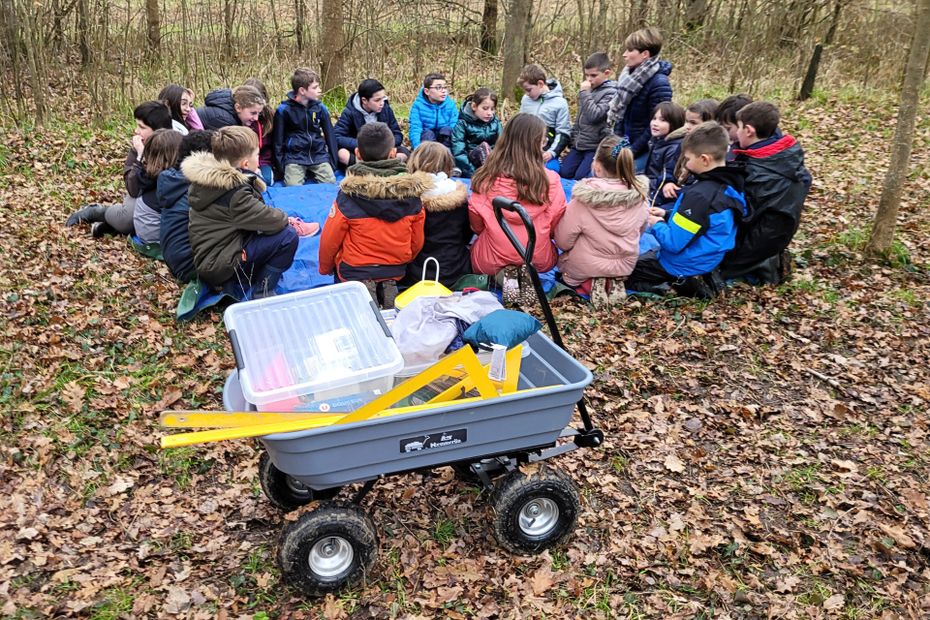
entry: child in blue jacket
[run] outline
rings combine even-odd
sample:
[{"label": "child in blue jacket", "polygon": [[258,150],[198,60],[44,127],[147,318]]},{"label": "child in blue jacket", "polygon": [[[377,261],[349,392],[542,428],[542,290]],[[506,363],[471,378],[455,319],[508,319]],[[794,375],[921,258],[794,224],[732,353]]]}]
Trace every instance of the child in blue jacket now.
[{"label": "child in blue jacket", "polygon": [[440,73],[430,73],[424,79],[423,88],[411,106],[409,117],[409,135],[411,147],[415,149],[423,141],[436,141],[451,149],[451,137],[459,117],[458,105],[454,99],[448,96],[448,89],[444,75]]},{"label": "child in blue jacket", "polygon": [[275,113],[273,125],[274,154],[277,165],[284,173],[285,186],[302,185],[307,177],[319,183],[336,183],[334,172],[337,147],[333,128],[328,110],[320,101],[321,88],[319,75],[310,69],[297,68],[291,78],[292,92],[288,93],[288,98],[279,105]]},{"label": "child in blue jacket", "polygon": [[638,291],[654,291],[658,285],[669,283],[682,295],[708,298],[714,295],[715,284],[703,278],[716,270],[727,252],[735,247],[737,224],[746,213],[746,203],[743,193],[743,175],[741,170],[726,166],[728,139],[726,131],[715,122],[706,122],[691,131],[685,139],[681,149],[685,153],[687,169],[695,176],[696,181],[682,189],[672,210],[667,214],[662,208],[650,208],[650,231],[659,242],[659,248],[641,255],[627,282],[627,288]]}]

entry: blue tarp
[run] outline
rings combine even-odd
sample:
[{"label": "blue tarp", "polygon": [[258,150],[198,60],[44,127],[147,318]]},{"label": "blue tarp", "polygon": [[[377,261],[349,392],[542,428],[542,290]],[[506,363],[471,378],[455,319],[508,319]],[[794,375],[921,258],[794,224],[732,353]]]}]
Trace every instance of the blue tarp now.
[{"label": "blue tarp", "polygon": [[[316,222],[323,226],[338,192],[338,184],[308,184],[292,187],[285,187],[278,183],[266,190],[264,197],[267,203],[307,222]],[[291,268],[284,274],[277,289],[279,294],[309,289],[334,283],[333,277],[319,275],[318,260],[320,235],[308,238],[301,238],[296,256]],[[237,286],[231,286],[223,292],[215,292],[201,283],[193,282],[185,289],[177,309],[177,318],[181,320],[190,319],[202,310],[214,305],[227,296],[237,300],[243,299],[246,293]],[[550,289],[555,281],[554,270],[540,275],[546,290]],[[567,198],[570,197],[574,181],[562,179]],[[470,180],[462,180],[468,185]]]}]

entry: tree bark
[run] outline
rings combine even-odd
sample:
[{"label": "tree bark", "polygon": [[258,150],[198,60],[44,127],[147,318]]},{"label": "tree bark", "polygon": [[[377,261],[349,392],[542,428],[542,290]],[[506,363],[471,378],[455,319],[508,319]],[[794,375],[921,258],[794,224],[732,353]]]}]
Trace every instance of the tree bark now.
[{"label": "tree bark", "polygon": [[685,27],[690,33],[703,27],[705,22],[708,6],[708,0],[688,0],[685,10]]},{"label": "tree bark", "polygon": [[158,0],[146,0],[145,3],[147,32],[147,36],[149,48],[148,51],[153,58],[157,56],[160,50],[160,21]]},{"label": "tree bark", "polygon": [[823,49],[831,45],[837,29],[840,15],[844,0],[836,0],[833,14],[831,24],[822,44],[818,43],[815,47],[810,63],[797,99],[802,101],[808,99],[812,94],[815,84]]},{"label": "tree bark", "polygon": [[303,54],[304,40],[305,20],[306,18],[304,0],[295,0],[295,35],[298,54]]},{"label": "tree bark", "polygon": [[885,256],[891,250],[904,181],[906,181],[921,87],[924,81],[924,73],[930,54],[930,0],[917,0],[914,32],[902,87],[896,127],[892,145],[891,161],[884,180],[882,193],[869,240],[865,249],[867,254],[873,256]]},{"label": "tree bark", "polygon": [[525,54],[526,32],[532,5],[532,0],[511,0],[508,18],[505,28],[503,47],[504,64],[500,92],[504,98],[514,101],[519,101],[521,94],[521,89],[517,82],[524,63]]},{"label": "tree bark", "polygon": [[498,8],[498,0],[484,0],[481,29],[480,47],[482,51],[490,55],[496,55],[498,51],[497,32]]},{"label": "tree bark", "polygon": [[322,85],[325,92],[342,84],[343,78],[345,36],[344,29],[344,12],[343,0],[323,0],[323,14],[322,21],[323,25],[321,45],[322,69]]}]

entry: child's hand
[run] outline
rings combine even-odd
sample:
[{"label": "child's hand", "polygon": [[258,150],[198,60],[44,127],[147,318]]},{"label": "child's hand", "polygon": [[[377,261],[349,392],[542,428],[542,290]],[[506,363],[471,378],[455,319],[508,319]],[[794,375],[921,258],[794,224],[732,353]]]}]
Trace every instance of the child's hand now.
[{"label": "child's hand", "polygon": [[135,151],[137,152],[138,158],[142,158],[144,147],[144,142],[140,135],[132,135],[132,145]]},{"label": "child's hand", "polygon": [[580,86],[580,90],[583,91],[589,90],[591,89],[591,85],[589,81],[588,80],[584,80],[581,84]]},{"label": "child's hand", "polygon": [[655,215],[650,212],[648,219],[648,226],[650,227],[654,226],[658,222],[664,220],[664,215],[662,216]]},{"label": "child's hand", "polygon": [[660,207],[656,207],[652,206],[654,207],[649,207],[648,211],[650,216],[654,216],[665,219],[666,211]]},{"label": "child's hand", "polygon": [[544,151],[543,154],[543,158],[544,162],[548,162],[554,158],[554,155],[549,151]]},{"label": "child's hand", "polygon": [[677,184],[673,183],[668,183],[663,186],[662,192],[664,197],[668,199],[672,199],[677,197],[677,194],[680,188]]}]

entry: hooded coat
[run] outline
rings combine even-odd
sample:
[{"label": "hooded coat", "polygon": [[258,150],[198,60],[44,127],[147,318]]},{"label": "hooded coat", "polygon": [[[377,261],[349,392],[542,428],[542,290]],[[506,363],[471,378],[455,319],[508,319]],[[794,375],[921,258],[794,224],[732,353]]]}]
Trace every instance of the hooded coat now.
[{"label": "hooded coat", "polygon": [[617,84],[612,80],[606,80],[596,88],[579,91],[578,113],[572,131],[572,142],[575,149],[581,151],[594,151],[603,139],[611,133],[607,125],[607,118],[610,104],[616,93]]},{"label": "hooded coat", "polygon": [[804,203],[812,182],[811,175],[804,165],[804,152],[797,142],[791,135],[785,135],[770,143],[756,148],[734,150],[737,160],[736,165],[742,167],[746,172],[745,191],[750,209],[749,216],[740,223],[735,248],[726,256],[722,268],[726,275],[736,276],[769,257],[775,256],[787,248],[798,228]]},{"label": "hooded coat", "polygon": [[360,129],[369,122],[384,122],[393,133],[395,140],[395,148],[403,145],[403,134],[399,126],[394,113],[386,99],[380,112],[373,114],[363,109],[358,93],[353,93],[349,98],[348,103],[340,115],[334,129],[334,133],[338,148],[346,148],[352,153],[357,146],[357,136]]},{"label": "hooded coat", "polygon": [[273,125],[274,158],[279,168],[283,171],[288,164],[307,166],[328,163],[335,171],[337,146],[328,108],[318,100],[310,100],[306,107],[294,99],[294,93],[290,92],[276,110]]},{"label": "hooded coat", "polygon": [[421,143],[423,130],[430,130],[438,134],[444,128],[451,133],[458,120],[458,106],[455,100],[449,96],[441,103],[432,103],[421,88],[419,93],[411,106],[409,116],[409,135],[411,147],[415,149]]},{"label": "hooded coat", "polygon": [[660,221],[653,225],[651,231],[660,245],[657,254],[658,262],[667,273],[677,278],[708,274],[719,266],[725,254],[735,246],[737,223],[747,213],[746,201],[743,193],[744,177],[742,170],[728,166],[721,166],[695,176],[695,182],[686,186],[679,194],[677,200],[666,221]]},{"label": "hooded coat", "polygon": [[564,96],[562,87],[556,79],[550,78],[546,83],[550,90],[534,100],[527,95],[522,95],[520,113],[529,113],[542,119],[547,126],[547,143],[545,149],[550,152],[556,157],[567,147],[570,140],[572,126],[570,118],[568,104]]},{"label": "hooded coat", "polygon": [[[578,286],[588,279],[596,277],[624,278],[632,272],[639,255],[639,240],[648,223],[648,210],[641,192],[627,186],[619,179],[589,178],[577,182],[573,187],[571,200],[555,231],[555,242],[563,251],[557,262],[566,284]],[[644,176],[638,176],[639,187],[644,192],[648,181]]]},{"label": "hooded coat", "polygon": [[161,210],[160,235],[159,239],[163,257],[173,276],[183,283],[197,278],[189,236],[189,214],[188,191],[190,183],[180,169],[172,168],[161,172],[157,182],[157,201]]},{"label": "hooded coat", "polygon": [[263,203],[261,194],[265,189],[265,183],[253,174],[244,172],[225,162],[220,161],[208,153],[193,153],[182,162],[181,171],[191,183],[188,196],[190,210],[189,235],[195,268],[200,278],[212,286],[220,286],[232,277],[239,262],[244,243],[249,233],[274,234],[288,226],[287,213]]},{"label": "hooded coat", "polygon": [[452,135],[452,152],[456,165],[462,172],[462,176],[468,178],[474,174],[475,169],[468,157],[469,152],[479,146],[482,142],[486,142],[490,147],[494,146],[502,130],[501,124],[496,115],[488,122],[483,121],[476,117],[471,107],[471,102],[465,101],[462,106],[458,121]]},{"label": "hooded coat", "polygon": [[623,118],[618,121],[613,131],[618,135],[627,137],[631,145],[630,147],[636,157],[648,151],[648,146],[651,136],[649,128],[655,107],[662,102],[672,100],[673,93],[669,78],[672,68],[672,64],[665,60],[659,60],[657,72],[644,84],[642,88],[631,100],[625,110]]},{"label": "hooded coat", "polygon": [[650,199],[657,207],[668,201],[659,192],[663,186],[667,183],[676,181],[675,170],[681,151],[682,142],[687,132],[685,127],[681,127],[660,138],[654,138],[650,139],[649,154],[645,169],[645,175],[649,180],[649,193]]},{"label": "hooded coat", "polygon": [[[493,198],[500,196],[517,201],[517,186],[513,179],[499,176],[485,194],[473,192],[469,202],[469,216],[472,229],[478,236],[471,249],[471,262],[475,273],[493,275],[505,267],[524,263],[495,219],[492,203]],[[539,272],[549,271],[556,264],[557,256],[552,240],[554,231],[566,208],[565,194],[558,173],[546,169],[549,185],[547,204],[520,203],[532,219],[536,233],[536,244],[532,259],[533,264]],[[519,215],[510,211],[504,211],[503,216],[521,242],[526,245],[527,234]]]},{"label": "hooded coat", "polygon": [[[469,222],[468,201],[468,190],[462,182],[449,179],[442,173],[433,175],[433,188],[422,195],[421,200],[425,212],[424,235],[424,243],[420,252],[407,268],[407,274],[402,283],[406,286],[410,286],[421,280],[423,275],[423,265],[428,258],[433,257],[438,261],[440,270],[439,279],[442,284],[450,288],[462,276],[471,272],[471,266],[468,245],[473,235]],[[426,276],[431,278],[435,275],[430,271]]]},{"label": "hooded coat", "polygon": [[[388,162],[364,162],[349,168],[349,173],[343,181],[323,228],[319,253],[319,272],[324,275],[335,273],[340,281],[355,280],[399,280],[405,275],[407,266],[422,249],[424,242],[424,214],[420,196],[432,186],[431,176],[426,172],[407,173],[402,171],[403,164],[392,160]],[[399,167],[389,177],[372,174],[357,174],[367,166],[379,165]]]},{"label": "hooded coat", "polygon": [[216,89],[206,95],[203,106],[196,109],[197,115],[205,130],[214,130],[229,126],[242,125],[237,115],[231,89]]}]

